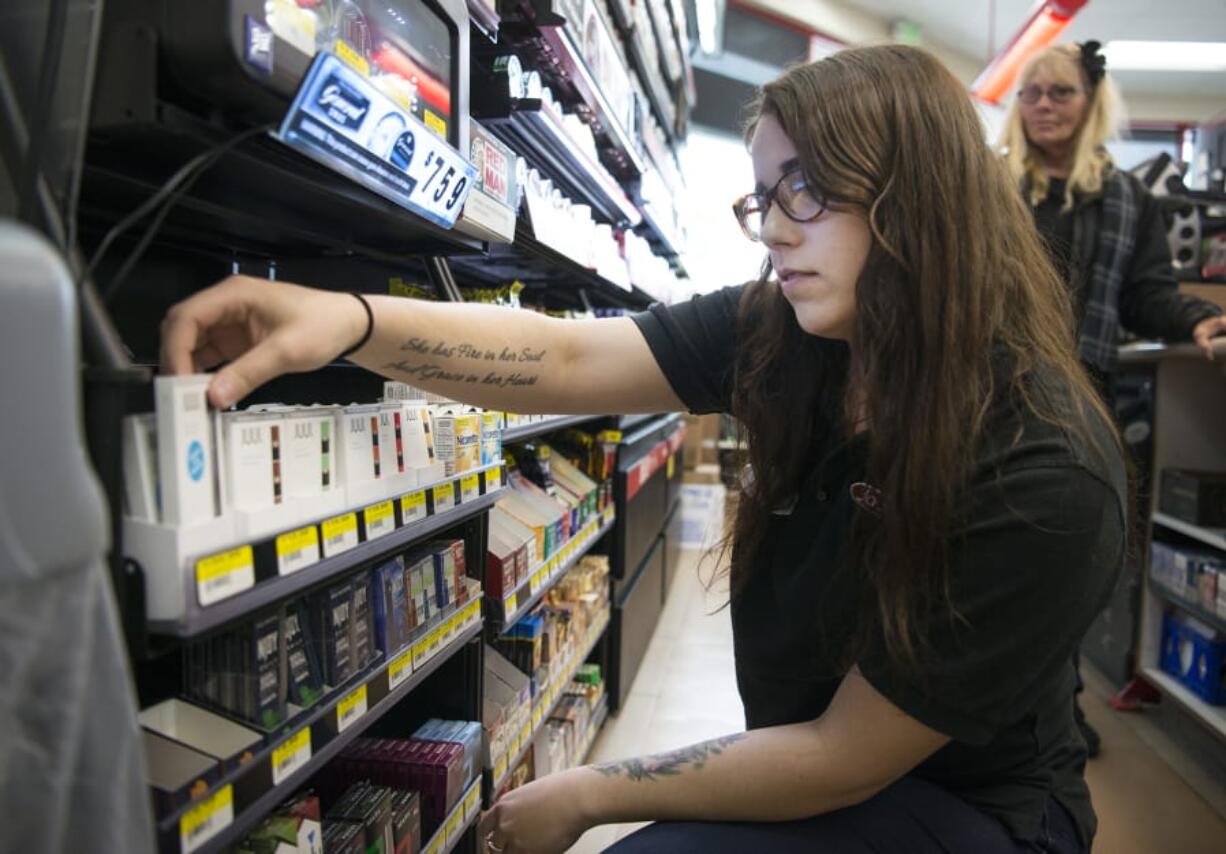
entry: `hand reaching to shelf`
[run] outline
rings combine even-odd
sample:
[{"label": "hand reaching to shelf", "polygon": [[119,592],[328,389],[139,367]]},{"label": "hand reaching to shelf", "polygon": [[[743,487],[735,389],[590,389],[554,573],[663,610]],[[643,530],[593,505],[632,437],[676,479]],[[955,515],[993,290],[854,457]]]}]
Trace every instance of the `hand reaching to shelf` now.
[{"label": "hand reaching to shelf", "polygon": [[580,812],[580,801],[575,786],[583,781],[571,771],[549,775],[529,783],[502,796],[482,817],[479,827],[479,837],[483,843],[483,851],[493,854],[561,854],[569,849],[592,824]]},{"label": "hand reaching to shelf", "polygon": [[358,300],[349,295],[242,276],[232,276],[174,306],[163,321],[161,362],[164,370],[175,374],[207,371],[228,362],[212,379],[208,392],[210,402],[217,408],[228,408],[265,382],[285,373],[306,371],[321,367],[360,339],[367,326],[367,314]]},{"label": "hand reaching to shelf", "polygon": [[460,402],[498,411],[586,415],[673,411],[683,408],[635,324],[630,318],[566,320],[499,306],[437,302],[329,291],[234,275],[172,307],[162,326],[162,369],[175,374],[219,368],[209,387],[209,400],[217,409],[232,406],[263,383],[285,373],[311,371],[341,356],[380,375]]}]

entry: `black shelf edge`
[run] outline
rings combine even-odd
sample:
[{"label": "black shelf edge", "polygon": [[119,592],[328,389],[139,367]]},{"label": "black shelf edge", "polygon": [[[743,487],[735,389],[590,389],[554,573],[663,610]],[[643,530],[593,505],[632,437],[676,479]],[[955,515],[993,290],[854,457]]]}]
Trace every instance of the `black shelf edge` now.
[{"label": "black shelf edge", "polygon": [[[427,660],[402,683],[388,690],[358,719],[336,734],[329,734],[329,718],[334,716],[340,703],[362,688],[369,689],[381,680],[390,687],[389,669],[416,645],[411,643],[358,680],[332,692],[327,701],[290,729],[292,737],[307,728],[311,733],[312,757],[278,785],[273,785],[240,810],[235,811],[233,819],[224,829],[196,848],[196,852],[221,852],[237,842],[263,818],[370,726],[468,644],[479,637],[483,630],[483,622],[479,617],[453,640]],[[264,748],[249,761],[230,772],[211,788],[209,794],[186,805],[158,822],[161,851],[180,852],[180,823],[186,814],[229,785],[233,794],[253,775],[262,774],[266,768],[271,777],[272,754],[287,738]],[[315,749],[316,733],[329,736],[319,749]],[[437,625],[428,626],[421,634],[426,635],[448,621],[440,620]]]},{"label": "black shelf edge", "polygon": [[1152,577],[1148,577],[1149,589],[1159,598],[1218,631],[1226,634],[1226,619],[1213,612],[1208,611],[1202,603],[1191,601],[1182,597],[1177,593],[1163,585]]},{"label": "black shelf edge", "polygon": [[[504,596],[501,601],[494,600],[495,607],[505,611],[505,602],[514,596],[517,603],[510,616],[504,615],[498,622],[498,633],[502,634],[539,603],[564,575],[589,553],[592,547],[613,528],[616,522],[616,516],[613,510],[615,506],[611,504],[603,512],[601,523],[588,542],[579,551],[560,563],[534,594],[530,594],[527,599],[520,601],[520,596],[531,589],[530,579],[521,582],[509,596]],[[533,568],[535,574],[546,567],[555,557],[545,561]]]},{"label": "black shelf edge", "polygon": [[681,417],[681,413],[665,413],[657,416],[653,416],[656,420],[632,434],[623,437],[621,444],[625,445],[634,444],[644,438],[651,432],[673,423],[679,421]]},{"label": "black shelf edge", "polygon": [[551,681],[551,690],[555,692],[546,702],[536,723],[529,722],[529,734],[523,739],[520,747],[508,757],[501,776],[495,778],[493,768],[485,768],[483,773],[489,777],[491,804],[495,793],[506,777],[522,760],[540,732],[565,695],[561,693],[561,687],[568,683],[607,631],[611,623],[612,607],[599,624],[599,628],[592,631],[591,636],[584,645],[582,652],[576,655],[573,667],[569,669],[564,678]]},{"label": "black shelf edge", "polygon": [[[293,573],[259,582],[249,589],[209,606],[202,607],[193,603],[182,621],[149,621],[149,632],[173,637],[188,638],[197,636],[375,560],[442,530],[464,521],[485,511],[497,501],[505,487],[500,485],[498,489],[488,491],[473,499],[402,526],[376,539],[362,542],[341,554],[322,559],[310,566]],[[460,493],[459,482],[467,473],[437,483],[416,487],[405,494],[420,492],[431,494],[436,487],[451,483],[456,494]],[[341,511],[337,516],[362,512],[363,506]],[[194,585],[189,585],[188,596],[195,595]],[[401,496],[394,496],[384,500],[398,501]]]},{"label": "black shelf edge", "polygon": [[503,431],[503,444],[522,441],[549,433],[609,416],[603,415],[580,415],[557,418],[508,429]]}]

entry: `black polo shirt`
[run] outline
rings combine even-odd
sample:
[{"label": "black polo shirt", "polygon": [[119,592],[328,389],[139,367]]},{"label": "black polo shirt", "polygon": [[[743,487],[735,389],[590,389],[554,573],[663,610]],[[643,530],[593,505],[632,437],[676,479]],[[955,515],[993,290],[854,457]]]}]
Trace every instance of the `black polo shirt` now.
[{"label": "black polo shirt", "polygon": [[[1089,624],[1105,604],[1117,578],[1124,554],[1126,484],[1123,464],[1105,427],[1094,439],[1104,454],[1083,446],[1060,431],[1002,402],[994,407],[951,543],[950,595],[960,622],[941,612],[930,621],[930,654],[922,674],[895,665],[879,636],[857,664],[871,685],[906,713],[953,740],[910,773],[947,788],[998,819],[1020,840],[1035,840],[1050,795],[1070,810],[1087,845],[1097,824],[1083,777],[1086,750],[1073,719],[1073,654]],[[752,569],[732,605],[737,678],[749,728],[812,720],[825,712],[843,675],[836,662],[836,642],[856,630],[856,587],[839,555],[854,514],[867,512],[852,499],[852,487],[863,479],[868,437],[817,450],[822,465],[806,479],[793,507],[770,518],[770,559]],[[634,318],[675,393],[693,413],[726,412],[730,408],[739,286],[670,307],[657,305]],[[1037,392],[1067,398],[1069,391],[1040,381]]]}]

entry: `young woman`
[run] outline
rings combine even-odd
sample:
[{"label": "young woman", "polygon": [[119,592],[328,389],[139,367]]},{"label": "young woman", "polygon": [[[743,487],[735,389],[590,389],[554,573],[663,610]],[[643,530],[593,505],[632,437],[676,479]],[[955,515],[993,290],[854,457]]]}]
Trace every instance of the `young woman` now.
[{"label": "young woman", "polygon": [[[164,326],[164,366],[175,373],[211,368],[229,359],[209,388],[214,405],[229,405],[277,373],[313,369],[360,343],[349,358],[372,370],[478,405],[520,412],[731,411],[748,429],[752,475],[735,520],[731,600],[737,674],[749,730],[667,753],[555,774],[510,792],[483,817],[481,832],[491,852],[563,852],[586,828],[605,822],[658,821],[615,846],[620,852],[1088,852],[1096,824],[1082,772],[1086,753],[1072,717],[1072,650],[1113,586],[1125,546],[1125,475],[1117,437],[1074,352],[1068,301],[1002,162],[991,153],[964,88],[927,52],[895,46],[850,50],[789,72],[763,90],[749,144],[758,187],[734,207],[742,227],[769,255],[761,280],[627,318],[571,322],[495,308],[370,298],[371,314],[352,296],[234,277],[174,307]],[[471,354],[528,347],[532,359],[508,368]]]},{"label": "young woman", "polygon": [[[1194,342],[1212,359],[1211,339],[1226,330],[1226,321],[1217,305],[1177,292],[1165,228],[1159,205],[1135,177],[1116,168],[1104,144],[1117,135],[1121,117],[1120,100],[1096,41],[1052,46],[1032,59],[1020,74],[1020,89],[1006,121],[1000,144],[1013,178],[1020,186],[1048,251],[1072,297],[1080,357],[1106,399],[1111,402],[1120,328],[1145,337]],[[1099,737],[1077,704],[1074,712],[1092,757],[1099,753]]]}]

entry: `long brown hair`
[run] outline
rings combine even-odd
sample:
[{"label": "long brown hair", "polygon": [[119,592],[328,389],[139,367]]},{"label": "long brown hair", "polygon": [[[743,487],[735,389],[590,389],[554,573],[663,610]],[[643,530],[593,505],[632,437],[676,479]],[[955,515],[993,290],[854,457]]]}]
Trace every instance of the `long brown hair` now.
[{"label": "long brown hair", "polygon": [[[929,53],[902,45],[851,49],[791,70],[762,89],[748,133],[765,114],[776,118],[795,146],[810,185],[836,209],[863,214],[873,234],[872,246],[856,287],[855,366],[848,345],[807,335],[764,266],[763,277],[743,290],[732,408],[747,434],[753,481],[741,499],[733,532],[732,596],[765,558],[771,510],[787,505],[829,447],[848,438],[845,398],[853,369],[869,422],[867,480],[882,491],[881,523],[858,513],[846,555],[861,582],[860,635],[847,641],[843,664],[854,662],[873,627],[880,629],[895,660],[916,665],[923,650],[925,625],[948,604],[948,549],[960,498],[969,483],[989,407],[1005,393],[1046,421],[1088,435],[1090,419],[1111,421],[1075,355],[1072,317],[1066,290],[1049,262],[1030,217],[1000,159],[993,154],[964,87]],[[1038,370],[1071,387],[1072,411],[1035,390],[1032,380]]]}]

